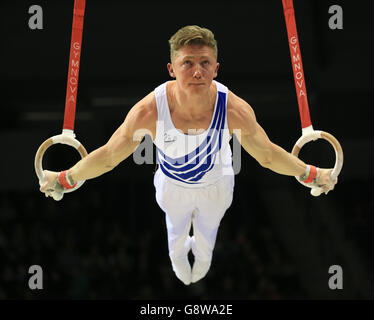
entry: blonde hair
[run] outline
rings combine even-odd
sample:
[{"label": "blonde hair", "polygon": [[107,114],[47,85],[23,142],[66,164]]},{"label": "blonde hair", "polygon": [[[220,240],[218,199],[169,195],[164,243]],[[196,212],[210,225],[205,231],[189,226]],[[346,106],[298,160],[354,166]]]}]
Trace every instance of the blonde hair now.
[{"label": "blonde hair", "polygon": [[213,50],[217,60],[218,53],[217,42],[214,38],[213,32],[206,28],[203,28],[196,25],[189,25],[191,26],[186,26],[180,29],[169,39],[170,51],[170,57],[172,62],[180,48],[185,46],[193,44],[205,45],[211,47]]}]

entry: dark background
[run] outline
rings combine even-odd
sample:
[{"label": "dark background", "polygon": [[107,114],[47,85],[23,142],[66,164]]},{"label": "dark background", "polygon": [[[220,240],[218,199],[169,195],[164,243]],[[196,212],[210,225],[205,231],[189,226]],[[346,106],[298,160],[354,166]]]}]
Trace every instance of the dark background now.
[{"label": "dark background", "polygon": [[[292,177],[278,175],[261,167],[243,151],[241,169],[237,176],[233,203],[221,223],[211,269],[205,279],[186,288],[175,276],[169,262],[164,214],[157,206],[153,184],[154,165],[136,166],[131,157],[109,173],[86,183],[79,191],[66,195],[62,201],[56,202],[40,193],[34,169],[34,156],[39,145],[49,137],[60,133],[62,128],[70,43],[73,1],[18,1],[1,3],[0,34],[1,151],[0,200],[0,299],[113,299],[372,299],[374,295],[372,241],[374,202],[372,161],[374,157],[372,121],[373,81],[372,12],[365,1],[294,1],[312,121],[315,129],[327,131],[338,138],[344,150],[345,162],[334,192],[315,198]],[[182,26],[195,24],[212,29],[218,42],[220,68],[217,80],[251,104],[259,122],[273,141],[290,152],[301,131],[281,1],[213,2],[133,2],[88,0],[86,5],[75,130],[78,138],[89,152],[104,144],[123,120],[133,104],[169,78],[166,67],[169,60],[168,39]],[[43,167],[54,171],[68,168],[80,158],[70,147],[52,146],[44,157]],[[334,165],[334,153],[329,144],[319,141],[307,145],[300,156],[305,161],[324,167]],[[30,290],[28,268],[32,265],[40,265],[44,272],[44,290]],[[30,30],[28,8],[35,3],[43,8],[43,30]],[[329,6],[338,4],[343,8],[343,30],[329,30]],[[343,290],[332,290],[328,288],[329,268],[339,264],[343,270]]]}]

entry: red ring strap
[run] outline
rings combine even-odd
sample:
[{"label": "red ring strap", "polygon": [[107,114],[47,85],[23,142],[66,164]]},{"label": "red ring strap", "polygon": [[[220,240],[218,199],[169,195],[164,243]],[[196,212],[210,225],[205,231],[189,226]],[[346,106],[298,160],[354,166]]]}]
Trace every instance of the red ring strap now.
[{"label": "red ring strap", "polygon": [[83,26],[85,6],[85,0],[75,0],[74,5],[72,31],[70,53],[68,74],[66,95],[65,102],[65,111],[64,118],[63,129],[68,129],[74,131],[74,123],[75,119],[76,105],[78,85],[78,81],[79,71],[82,40]]},{"label": "red ring strap", "polygon": [[300,48],[297,31],[294,9],[293,4],[293,0],[282,0],[283,7],[288,36],[289,46],[291,56],[291,60],[297,96],[299,110],[302,128],[308,127],[312,125],[309,110],[305,81]]}]

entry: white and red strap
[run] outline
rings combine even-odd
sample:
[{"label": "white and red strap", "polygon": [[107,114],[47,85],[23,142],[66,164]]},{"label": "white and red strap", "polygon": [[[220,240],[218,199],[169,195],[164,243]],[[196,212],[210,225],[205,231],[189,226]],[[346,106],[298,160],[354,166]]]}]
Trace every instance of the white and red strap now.
[{"label": "white and red strap", "polygon": [[305,183],[311,183],[317,178],[318,172],[319,169],[316,167],[312,165],[307,165],[304,173],[300,178],[301,181]]},{"label": "white and red strap", "polygon": [[68,170],[63,170],[65,171],[60,172],[58,176],[58,180],[61,186],[65,188],[63,189],[73,189],[77,184],[78,183],[74,183],[73,185],[69,182],[68,175]]}]

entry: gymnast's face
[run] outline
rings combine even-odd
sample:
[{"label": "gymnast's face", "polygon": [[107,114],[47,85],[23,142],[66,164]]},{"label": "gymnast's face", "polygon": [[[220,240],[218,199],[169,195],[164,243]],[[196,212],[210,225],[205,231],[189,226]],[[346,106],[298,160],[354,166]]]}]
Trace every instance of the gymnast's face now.
[{"label": "gymnast's face", "polygon": [[179,49],[172,62],[167,65],[171,77],[176,78],[179,87],[191,94],[208,90],[210,87],[213,79],[216,78],[219,65],[217,62],[213,49],[204,45],[197,45],[188,45]]}]

